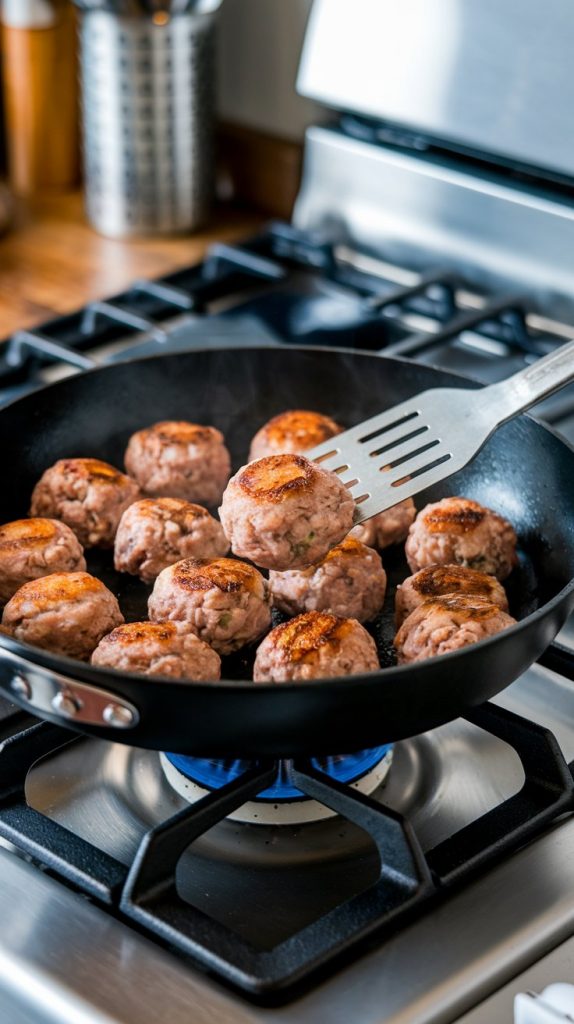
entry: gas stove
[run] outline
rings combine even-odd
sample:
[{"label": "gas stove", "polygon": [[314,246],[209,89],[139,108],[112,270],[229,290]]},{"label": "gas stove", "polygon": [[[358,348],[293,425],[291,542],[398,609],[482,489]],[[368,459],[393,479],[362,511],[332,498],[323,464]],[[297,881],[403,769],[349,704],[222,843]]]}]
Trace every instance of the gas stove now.
[{"label": "gas stove", "polygon": [[[574,828],[571,770],[565,763],[574,759],[574,706],[570,679],[538,664],[470,721],[459,721],[396,745],[389,775],[361,802],[342,788],[318,793],[342,813],[330,819],[293,825],[271,818],[257,824],[233,820],[215,798],[196,811],[171,785],[156,753],[81,737],[22,715],[4,718],[0,804],[1,862],[0,904],[5,924],[0,942],[0,991],[12,1010],[6,1021],[157,1021],[167,1010],[174,1021],[344,1021],[454,1020],[571,936],[574,917]],[[303,988],[288,993],[288,1006],[252,1007],[220,986],[218,975],[276,1003],[287,998],[276,986],[284,972],[322,959],[328,946],[315,922],[337,923],[335,962]],[[430,870],[433,886],[408,898],[403,882],[410,862],[392,827],[406,819]],[[389,905],[399,881],[400,904]]]},{"label": "gas stove", "polygon": [[[345,757],[274,765],[183,758],[75,736],[63,728],[39,722],[3,701],[0,710],[0,1020],[16,1024],[56,1021],[92,1024],[146,1024],[169,1018],[174,1024],[306,1024],[436,1024],[511,1021],[515,995],[521,1024],[562,1018],[527,990],[567,980],[574,932],[574,626],[569,623],[538,664],[473,716],[394,745]],[[332,124],[308,129],[302,186],[291,224],[275,223],[239,246],[215,245],[202,263],[155,281],[138,281],[125,292],[6,340],[0,355],[0,403],[95,364],[208,346],[229,348],[230,374],[244,344],[335,346],[419,360],[488,383],[505,377],[574,336],[572,152],[544,129],[544,115],[550,108],[559,134],[572,84],[538,81],[538,108],[528,101],[530,77],[540,54],[567,69],[565,22],[574,30],[570,5],[554,0],[551,23],[533,6],[508,0],[502,13],[441,0],[444,26],[438,63],[437,11],[416,0],[417,31],[407,10],[390,14],[375,0],[357,0],[363,16],[351,25],[339,0],[314,5],[301,65],[300,89],[337,111]],[[574,442],[574,393],[572,386],[536,408],[536,414]],[[396,45],[410,35],[417,54],[417,97],[404,77],[386,78]],[[511,47],[508,35],[523,18],[536,41]],[[376,59],[380,40],[388,63],[361,77],[361,62]],[[346,45],[350,72],[341,77],[338,53]],[[479,61],[491,70],[477,87]],[[454,41],[452,26],[472,22]]]}]

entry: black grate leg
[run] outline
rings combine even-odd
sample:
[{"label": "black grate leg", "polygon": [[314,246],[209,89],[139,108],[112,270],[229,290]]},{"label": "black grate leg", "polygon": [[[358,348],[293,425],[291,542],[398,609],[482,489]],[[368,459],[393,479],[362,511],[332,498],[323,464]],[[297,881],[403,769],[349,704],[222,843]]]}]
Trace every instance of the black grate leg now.
[{"label": "black grate leg", "polygon": [[348,786],[330,778],[325,772],[318,771],[309,762],[292,766],[290,773],[292,781],[302,792],[333,810],[365,831],[375,842],[381,862],[381,879],[385,878],[390,889],[402,890],[407,895],[419,890],[422,882],[429,885],[431,881],[426,862],[411,826],[401,815],[379,804]]},{"label": "black grate leg", "polygon": [[127,873],[126,868],[110,856],[29,806],[25,797],[25,782],[28,771],[36,760],[63,745],[77,740],[77,736],[66,729],[47,723],[36,723],[0,743],[0,763],[2,770],[0,782],[0,836],[11,843],[18,849],[75,886],[108,904],[112,904],[119,894]]},{"label": "black grate leg", "polygon": [[270,995],[290,987],[379,928],[390,923],[433,892],[432,882],[414,835],[400,816],[382,809],[380,805],[304,764],[290,766],[292,780],[299,789],[363,828],[374,839],[381,859],[380,873],[376,883],[269,950],[259,950],[204,913],[180,899],[176,887],[176,870],[179,859],[190,843],[247,800],[256,796],[274,780],[277,766],[254,769],[197,802],[151,832],[143,840],[127,880],[120,906],[124,913],[237,986],[259,996]]},{"label": "black grate leg", "polygon": [[240,777],[216,790],[178,813],[148,832],[142,840],[127,879],[122,898],[122,909],[140,903],[144,905],[149,896],[175,886],[175,872],[182,854],[193,841],[217,824],[248,800],[252,798],[274,782],[276,773],[275,767],[267,768],[255,768],[243,773]]},{"label": "black grate leg", "polygon": [[572,775],[555,738],[551,732],[505,709],[488,703],[464,717],[470,722],[509,744],[519,756],[525,773],[525,781],[520,791],[437,846],[427,854],[427,861],[434,875],[441,883],[448,884],[469,871],[487,864],[493,859],[523,844],[562,812],[572,809],[574,801],[574,784]]}]

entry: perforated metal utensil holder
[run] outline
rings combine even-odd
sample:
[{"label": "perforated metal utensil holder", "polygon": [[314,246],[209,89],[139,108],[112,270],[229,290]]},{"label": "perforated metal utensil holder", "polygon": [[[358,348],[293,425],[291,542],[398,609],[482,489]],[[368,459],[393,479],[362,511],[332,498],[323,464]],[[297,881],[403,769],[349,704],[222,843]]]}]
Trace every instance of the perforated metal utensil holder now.
[{"label": "perforated metal utensil holder", "polygon": [[86,202],[87,214],[93,226],[104,235],[122,237],[187,231],[200,226],[208,213],[213,181],[214,14],[180,14],[158,25],[149,17],[120,17],[106,11],[96,10],[83,13],[80,29]]}]

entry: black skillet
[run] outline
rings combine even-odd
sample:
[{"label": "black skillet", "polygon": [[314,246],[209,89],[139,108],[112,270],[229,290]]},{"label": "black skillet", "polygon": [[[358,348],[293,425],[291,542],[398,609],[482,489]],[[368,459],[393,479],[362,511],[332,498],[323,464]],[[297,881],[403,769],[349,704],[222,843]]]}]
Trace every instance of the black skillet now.
[{"label": "black skillet", "polygon": [[[574,450],[530,417],[522,416],[499,429],[469,467],[416,498],[417,507],[450,493],[469,496],[500,512],[513,523],[520,538],[520,565],[509,582],[512,613],[520,620],[515,627],[464,650],[409,666],[393,667],[390,654],[393,631],[390,605],[375,627],[384,670],[361,676],[283,685],[249,683],[252,651],[224,661],[224,681],[214,684],[165,681],[102,670],[0,637],[0,686],[5,694],[43,717],[101,737],[140,746],[206,756],[281,757],[343,753],[418,734],[467,712],[505,688],[543,652],[574,606]],[[120,466],[129,435],[138,428],[164,418],[179,418],[216,425],[224,432],[236,467],[245,461],[251,435],[271,416],[287,408],[300,407],[324,411],[348,427],[426,388],[461,385],[460,379],[418,364],[339,350],[281,347],[206,351],[163,356],[111,366],[65,380],[0,410],[0,439],[4,482],[0,499],[0,523],[26,515],[33,485],[47,466],[63,456],[96,456]],[[117,593],[127,619],[144,618],[148,590],[132,578],[114,573],[110,552],[90,554],[87,566]],[[401,552],[389,550],[384,557],[394,583],[409,573]]]}]

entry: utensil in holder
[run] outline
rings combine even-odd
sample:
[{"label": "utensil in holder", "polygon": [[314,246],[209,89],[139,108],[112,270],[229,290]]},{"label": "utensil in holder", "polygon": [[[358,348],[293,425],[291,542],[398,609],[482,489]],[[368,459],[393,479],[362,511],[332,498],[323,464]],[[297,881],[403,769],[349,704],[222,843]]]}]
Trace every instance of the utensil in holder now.
[{"label": "utensil in holder", "polygon": [[214,33],[215,13],[193,13],[121,16],[104,9],[85,10],[81,16],[80,45],[86,199],[87,214],[93,226],[104,235],[120,237],[189,231],[201,225],[208,215],[213,184]]}]

